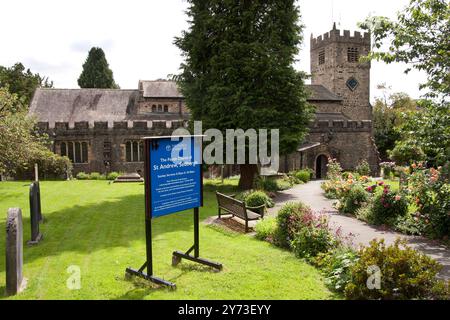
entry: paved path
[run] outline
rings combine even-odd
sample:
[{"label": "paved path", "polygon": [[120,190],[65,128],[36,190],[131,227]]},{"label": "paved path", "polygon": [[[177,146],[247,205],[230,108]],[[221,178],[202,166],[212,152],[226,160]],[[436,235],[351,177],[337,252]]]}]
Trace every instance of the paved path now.
[{"label": "paved path", "polygon": [[334,200],[326,199],[320,186],[323,181],[312,181],[306,184],[298,185],[291,189],[279,193],[275,199],[276,204],[274,208],[269,209],[269,215],[274,215],[284,203],[291,201],[301,201],[308,205],[316,211],[320,211],[326,213],[330,216],[331,225],[336,228],[340,226],[344,234],[353,233],[355,236],[353,242],[357,247],[359,244],[368,245],[371,240],[375,238],[384,238],[387,244],[393,243],[397,237],[405,238],[411,246],[425,253],[435,259],[444,266],[439,276],[445,279],[450,279],[450,249],[434,241],[421,237],[404,235],[393,231],[380,229],[370,225],[355,218],[340,214],[337,210],[332,207]]}]

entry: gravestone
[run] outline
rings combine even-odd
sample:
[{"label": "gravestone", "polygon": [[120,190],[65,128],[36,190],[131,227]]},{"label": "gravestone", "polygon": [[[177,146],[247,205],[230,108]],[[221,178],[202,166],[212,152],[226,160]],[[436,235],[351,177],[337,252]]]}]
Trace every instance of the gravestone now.
[{"label": "gravestone", "polygon": [[33,182],[30,186],[29,203],[30,201],[30,211],[31,233],[31,240],[27,242],[29,246],[30,245],[34,245],[39,243],[42,238],[42,234],[40,232],[39,227],[39,223],[42,219],[42,216],[40,212],[40,202],[39,183]]},{"label": "gravestone", "polygon": [[26,282],[23,278],[23,236],[22,213],[20,208],[10,208],[7,213],[6,230],[6,295],[14,295],[25,289]]}]

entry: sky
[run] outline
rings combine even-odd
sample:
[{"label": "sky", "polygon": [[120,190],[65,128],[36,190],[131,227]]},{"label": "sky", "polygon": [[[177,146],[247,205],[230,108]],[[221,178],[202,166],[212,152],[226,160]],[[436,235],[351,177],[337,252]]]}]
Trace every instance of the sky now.
[{"label": "sky", "polygon": [[[56,88],[78,88],[77,81],[90,48],[95,45],[103,48],[117,83],[124,89],[136,89],[140,79],[150,80],[165,78],[171,74],[177,74],[182,60],[181,52],[173,43],[175,37],[188,28],[186,12],[187,2],[183,0],[92,0],[1,0],[0,5],[0,28],[2,35],[2,43],[0,49],[0,65],[10,66],[17,62],[21,62],[33,71],[49,77],[53,81]],[[409,0],[302,0],[298,2],[302,16],[302,22],[305,26],[303,43],[295,65],[296,69],[310,72],[309,41],[311,32],[315,37],[331,30],[333,21],[337,23],[339,29],[357,30],[357,23],[364,20],[368,15],[380,15],[394,18],[396,13],[406,6]],[[425,78],[423,74],[414,71],[405,76],[403,72],[405,65],[393,64],[389,65],[379,62],[373,62],[371,73],[371,100],[383,94],[375,88],[378,84],[385,83],[392,87],[392,92],[405,92],[417,99],[422,94],[417,87]]]}]

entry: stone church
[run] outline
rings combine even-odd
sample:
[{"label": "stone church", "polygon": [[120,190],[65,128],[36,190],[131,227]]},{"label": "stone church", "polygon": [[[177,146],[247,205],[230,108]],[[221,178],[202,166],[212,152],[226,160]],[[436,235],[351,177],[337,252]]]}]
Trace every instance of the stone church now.
[{"label": "stone church", "polygon": [[[189,110],[175,83],[170,81],[139,81],[137,90],[106,89],[37,89],[31,102],[30,114],[36,116],[40,130],[48,133],[53,142],[54,152],[68,157],[72,160],[75,174],[79,172],[108,172],[112,171],[141,173],[143,169],[143,145],[140,139],[145,136],[156,135],[170,135],[174,129],[186,125],[189,118]],[[316,114],[305,142],[301,145],[295,153],[280,159],[280,170],[285,172],[301,168],[310,168],[314,170],[316,178],[323,178],[326,173],[327,158],[332,157],[340,161],[344,169],[353,169],[363,159],[368,161],[374,174],[378,171],[378,154],[372,137],[372,109],[369,101],[370,93],[370,62],[360,63],[359,57],[368,53],[370,49],[370,35],[356,32],[352,35],[346,29],[343,33],[334,26],[330,32],[316,38],[311,37],[311,66],[312,84],[307,86],[310,92],[309,102],[316,106]]]}]

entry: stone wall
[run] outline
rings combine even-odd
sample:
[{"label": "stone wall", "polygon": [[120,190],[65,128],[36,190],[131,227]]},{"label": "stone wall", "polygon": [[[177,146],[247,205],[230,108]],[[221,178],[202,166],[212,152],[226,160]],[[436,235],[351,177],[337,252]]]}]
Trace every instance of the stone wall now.
[{"label": "stone wall", "polygon": [[[61,152],[61,142],[87,142],[88,146],[88,163],[74,163],[74,172],[75,176],[79,172],[97,172],[104,173],[112,171],[127,172],[143,172],[143,162],[126,162],[125,145],[128,140],[139,140],[144,137],[151,136],[170,135],[175,129],[188,126],[186,121],[126,121],[124,122],[95,122],[91,124],[86,122],[74,123],[57,122],[52,125],[46,122],[37,123],[40,130],[49,134],[53,141],[53,151],[59,155]],[[110,166],[106,167],[104,161],[107,160],[110,162]],[[105,157],[106,152],[110,153],[109,157]]]},{"label": "stone wall", "polygon": [[304,139],[310,143],[321,143],[319,145],[303,152],[295,152],[285,157],[281,157],[280,162],[280,167],[283,172],[287,172],[304,168],[310,168],[316,171],[316,159],[321,155],[328,157],[336,158],[341,164],[344,170],[354,170],[360,161],[364,160],[368,161],[373,175],[379,174],[379,155],[372,136],[372,122],[367,120],[363,121],[351,120],[347,121],[339,120],[330,121],[326,120],[320,120],[314,122],[310,128],[309,135]]}]

